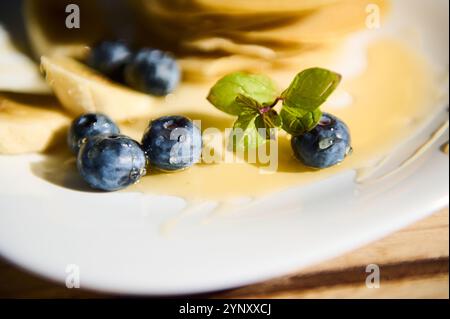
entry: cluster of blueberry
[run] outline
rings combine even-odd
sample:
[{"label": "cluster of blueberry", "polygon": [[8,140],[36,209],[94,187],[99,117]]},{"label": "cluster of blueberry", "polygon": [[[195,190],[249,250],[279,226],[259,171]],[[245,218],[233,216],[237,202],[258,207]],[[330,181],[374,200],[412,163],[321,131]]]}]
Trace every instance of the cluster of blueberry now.
[{"label": "cluster of blueberry", "polygon": [[107,191],[116,191],[127,187],[139,181],[146,173],[148,164],[153,168],[165,171],[176,171],[188,168],[200,161],[202,146],[202,138],[200,129],[189,119],[181,116],[167,116],[152,121],[145,133],[141,144],[126,136],[120,134],[118,126],[107,116],[100,114],[85,114],[74,120],[69,130],[68,139],[69,147],[77,157],[77,167],[82,177],[92,188]]},{"label": "cluster of blueberry", "polygon": [[105,41],[93,46],[87,59],[87,64],[94,69],[113,80],[117,82],[124,83],[137,90],[156,96],[164,96],[174,91],[180,82],[181,76],[180,68],[173,56],[166,52],[149,48],[144,48],[134,52],[126,43],[118,41]]},{"label": "cluster of blueberry", "polygon": [[[108,117],[102,114],[85,114],[74,120],[69,130],[68,139],[69,147],[77,157],[77,167],[82,177],[92,188],[107,191],[116,191],[127,187],[139,181],[147,172],[147,166],[163,171],[172,172],[187,169],[200,161],[202,153],[202,135],[200,129],[188,118],[181,116],[166,116],[152,121],[144,134],[141,144],[126,136],[120,134],[118,126]],[[319,124],[310,132],[292,138],[292,146],[295,156],[306,165],[315,168],[326,168],[341,163],[351,151],[351,140],[348,128],[341,120],[329,114],[324,114]]]}]

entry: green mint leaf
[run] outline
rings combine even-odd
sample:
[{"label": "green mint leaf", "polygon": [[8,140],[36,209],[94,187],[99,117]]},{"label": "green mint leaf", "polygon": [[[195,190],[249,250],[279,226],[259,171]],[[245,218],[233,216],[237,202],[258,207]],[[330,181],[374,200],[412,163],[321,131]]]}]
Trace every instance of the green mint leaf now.
[{"label": "green mint leaf", "polygon": [[238,94],[235,100],[236,103],[240,106],[244,108],[249,108],[259,112],[259,108],[260,110],[263,106],[257,101],[253,99],[242,94]]},{"label": "green mint leaf", "polygon": [[300,135],[313,129],[321,119],[322,113],[319,108],[335,90],[341,81],[341,76],[334,72],[325,69],[317,68],[312,68],[304,71],[298,74],[288,89],[283,94],[283,106],[280,113],[283,123],[283,129],[293,135]]},{"label": "green mint leaf", "polygon": [[342,76],[336,73],[322,68],[310,68],[298,74],[288,89],[283,94],[284,105],[294,109],[299,109],[305,112],[308,111],[312,112],[321,106],[334,91],[340,83]]},{"label": "green mint leaf", "polygon": [[239,149],[244,150],[257,148],[258,146],[262,145],[266,142],[266,138],[261,136],[258,132],[256,121],[261,115],[255,112],[243,112],[238,118],[234,125],[233,130],[233,138],[230,140],[232,144],[234,150]]},{"label": "green mint leaf", "polygon": [[270,111],[264,114],[264,120],[266,124],[269,128],[281,128],[282,126],[282,119],[281,117],[275,110],[271,109]]},{"label": "green mint leaf", "polygon": [[258,130],[258,132],[262,137],[266,139],[266,140],[275,138],[273,134],[272,133],[272,129],[282,127],[282,119],[280,115],[275,111],[271,110],[266,113],[262,114],[257,117],[255,121],[255,125]]},{"label": "green mint leaf", "polygon": [[300,135],[313,129],[319,122],[322,116],[322,111],[318,108],[312,111],[304,111],[300,109],[292,108],[285,105],[282,109],[280,113],[282,119],[283,125],[283,129],[287,132],[292,135]]},{"label": "green mint leaf", "polygon": [[240,115],[247,105],[246,103],[242,104],[244,97],[251,99],[259,104],[263,106],[272,104],[277,98],[279,93],[276,86],[271,79],[263,75],[248,74],[241,72],[237,72],[226,76],[217,82],[211,90],[208,96],[208,100],[217,108],[222,111],[232,115]]}]

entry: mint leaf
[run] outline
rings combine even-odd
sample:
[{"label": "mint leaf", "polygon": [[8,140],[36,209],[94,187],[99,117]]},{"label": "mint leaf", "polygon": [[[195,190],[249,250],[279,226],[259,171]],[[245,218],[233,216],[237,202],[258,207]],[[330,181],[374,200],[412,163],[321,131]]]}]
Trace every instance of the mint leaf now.
[{"label": "mint leaf", "polygon": [[313,111],[320,107],[334,91],[339,84],[342,78],[340,74],[321,68],[310,68],[298,74],[288,89],[283,94],[284,105],[294,109],[299,109],[303,111]]},{"label": "mint leaf", "polygon": [[211,90],[208,96],[208,100],[217,108],[222,111],[232,115],[240,115],[247,104],[243,103],[243,98],[248,98],[256,102],[261,106],[270,105],[277,99],[279,93],[275,85],[271,79],[263,75],[248,74],[241,72],[237,72],[226,76],[217,82]]},{"label": "mint leaf", "polygon": [[[260,109],[264,107],[257,101],[253,99],[242,94],[238,94],[235,100],[236,103],[240,106],[244,108],[249,108],[259,112],[259,108]],[[245,111],[246,110],[242,109],[241,113]]]},{"label": "mint leaf", "polygon": [[255,125],[258,130],[258,132],[263,138],[268,139],[273,139],[274,137],[272,133],[272,129],[282,127],[282,119],[280,115],[275,111],[271,110],[266,113],[262,114],[257,117],[255,121]]},{"label": "mint leaf", "polygon": [[317,68],[312,68],[304,71],[298,74],[288,89],[282,94],[283,102],[283,106],[280,115],[283,121],[283,129],[293,135],[300,135],[313,129],[321,119],[322,113],[319,108],[335,90],[341,81],[341,76],[334,72],[325,69]]},{"label": "mint leaf", "polygon": [[292,135],[300,135],[313,129],[319,122],[322,116],[322,111],[318,108],[313,111],[304,111],[300,109],[297,109],[286,106],[281,109],[280,115],[283,121],[283,129],[287,132]]},{"label": "mint leaf", "polygon": [[233,150],[239,149],[243,150],[256,148],[266,142],[266,137],[261,136],[258,131],[256,124],[256,119],[262,115],[256,112],[243,112],[238,118],[234,125],[233,130],[233,138],[230,140],[233,145]]}]

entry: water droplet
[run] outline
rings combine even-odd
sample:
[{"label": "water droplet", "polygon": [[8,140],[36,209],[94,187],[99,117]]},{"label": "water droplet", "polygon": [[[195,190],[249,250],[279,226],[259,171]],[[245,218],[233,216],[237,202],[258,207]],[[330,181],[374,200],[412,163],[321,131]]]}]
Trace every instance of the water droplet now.
[{"label": "water droplet", "polygon": [[177,157],[173,156],[172,155],[169,159],[170,164],[177,165],[175,164],[179,164],[179,161]]},{"label": "water droplet", "polygon": [[352,154],[353,152],[353,148],[350,146],[348,146],[346,150],[346,156],[348,156]]},{"label": "water droplet", "polygon": [[324,150],[329,148],[334,145],[335,141],[334,138],[325,138],[319,142],[319,148],[322,150]]},{"label": "water droplet", "polygon": [[133,180],[138,180],[142,175],[143,177],[142,169],[133,168],[130,173],[130,178]]},{"label": "water droplet", "polygon": [[168,120],[170,121],[165,122],[163,125],[164,128],[167,129],[171,128],[174,123],[172,120]]},{"label": "water droplet", "polygon": [[78,141],[78,147],[81,148],[81,146],[85,144],[86,143],[88,139],[86,138],[84,138]]}]

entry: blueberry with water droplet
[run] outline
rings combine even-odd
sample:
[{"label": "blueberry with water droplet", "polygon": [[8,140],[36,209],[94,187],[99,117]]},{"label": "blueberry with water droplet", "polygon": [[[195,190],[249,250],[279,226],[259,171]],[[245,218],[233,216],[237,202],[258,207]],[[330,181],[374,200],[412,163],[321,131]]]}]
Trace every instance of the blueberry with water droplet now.
[{"label": "blueberry with water droplet", "polygon": [[136,53],[125,69],[125,79],[126,83],[137,90],[157,96],[163,96],[167,95],[175,90],[179,83],[181,78],[181,73],[177,62],[172,55],[163,51],[145,48]]},{"label": "blueberry with water droplet", "polygon": [[132,55],[132,51],[126,43],[119,41],[104,41],[94,46],[93,46],[87,59],[87,64],[94,69],[113,80],[119,82],[124,82],[124,70],[126,65],[130,62]]},{"label": "blueberry with water droplet", "polygon": [[336,117],[330,114],[324,113],[320,122],[314,129],[302,135],[293,137],[291,143],[296,158],[306,165],[315,168],[327,168],[341,163],[352,151],[351,144],[351,139],[348,127],[345,123]]},{"label": "blueberry with water droplet", "polygon": [[135,141],[125,136],[119,135],[100,135],[90,139],[81,147],[77,161],[78,170],[83,178],[92,188],[105,191],[116,191],[127,187],[139,181],[146,173],[146,167],[147,161],[144,152],[139,144]]},{"label": "blueberry with water droplet", "polygon": [[78,154],[80,147],[87,139],[100,135],[104,135],[119,134],[120,131],[117,125],[107,116],[102,114],[96,113],[92,113],[88,114],[84,114],[73,121],[70,127],[68,134],[68,143],[69,147],[74,154]]},{"label": "blueberry with water droplet", "polygon": [[165,171],[174,171],[186,169],[192,166],[200,161],[202,149],[202,138],[200,129],[188,118],[181,116],[167,116],[155,120],[151,122],[143,138],[142,142],[143,148],[152,167]]}]

